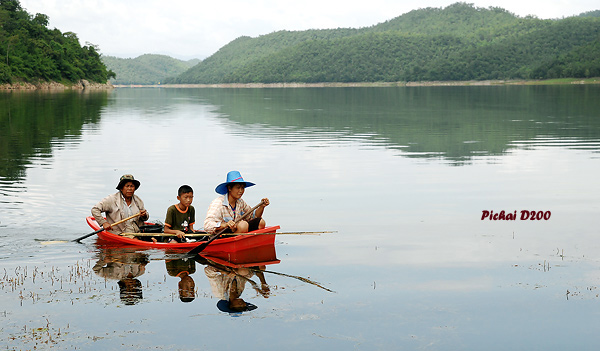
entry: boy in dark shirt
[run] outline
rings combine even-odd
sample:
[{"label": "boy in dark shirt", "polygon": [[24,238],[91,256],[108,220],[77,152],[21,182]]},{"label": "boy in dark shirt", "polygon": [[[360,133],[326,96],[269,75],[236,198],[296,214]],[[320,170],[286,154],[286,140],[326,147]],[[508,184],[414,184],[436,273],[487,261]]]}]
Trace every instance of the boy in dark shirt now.
[{"label": "boy in dark shirt", "polygon": [[179,188],[177,197],[179,203],[171,206],[168,208],[164,225],[164,232],[167,234],[176,234],[178,239],[185,241],[185,233],[193,233],[194,231],[193,226],[195,222],[195,209],[191,204],[193,200],[193,189],[188,185],[183,185]]}]

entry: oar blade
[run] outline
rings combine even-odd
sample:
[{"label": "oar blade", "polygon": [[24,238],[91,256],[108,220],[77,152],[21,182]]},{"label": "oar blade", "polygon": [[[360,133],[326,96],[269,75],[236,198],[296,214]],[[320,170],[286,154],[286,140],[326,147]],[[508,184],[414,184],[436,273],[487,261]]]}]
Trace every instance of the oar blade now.
[{"label": "oar blade", "polygon": [[194,248],[187,253],[191,256],[194,256],[200,253],[201,252],[208,246],[209,242],[210,241],[206,241],[206,242],[199,245]]}]

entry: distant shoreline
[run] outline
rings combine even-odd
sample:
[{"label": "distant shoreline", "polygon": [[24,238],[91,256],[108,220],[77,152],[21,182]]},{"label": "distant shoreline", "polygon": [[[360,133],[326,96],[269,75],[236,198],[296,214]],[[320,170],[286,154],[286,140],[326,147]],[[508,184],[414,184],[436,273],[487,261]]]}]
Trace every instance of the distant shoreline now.
[{"label": "distant shoreline", "polygon": [[75,83],[66,84],[55,82],[44,82],[32,83],[22,82],[10,84],[6,83],[4,84],[0,84],[0,91],[30,91],[45,90],[49,91],[72,90],[107,90],[115,88],[111,83],[100,83],[90,82],[86,80],[81,80]]},{"label": "distant shoreline", "polygon": [[151,85],[129,84],[115,84],[107,83],[105,84],[82,81],[69,85],[53,82],[46,82],[34,84],[30,83],[0,84],[0,90],[100,90],[118,88],[318,88],[341,87],[414,87],[437,86],[495,86],[518,85],[583,85],[600,84],[600,77],[580,79],[574,78],[567,78],[543,80],[496,80],[474,81],[433,81],[411,82],[371,82],[337,83],[326,82],[322,83],[236,83],[214,84],[159,84]]},{"label": "distant shoreline", "polygon": [[573,85],[600,84],[600,77],[580,79],[572,78],[541,80],[497,80],[475,81],[440,81],[408,82],[377,82],[343,83],[236,83],[214,84],[157,84],[153,85],[123,84],[114,84],[114,88],[314,88],[337,87],[406,87],[429,86],[489,86],[512,85]]}]

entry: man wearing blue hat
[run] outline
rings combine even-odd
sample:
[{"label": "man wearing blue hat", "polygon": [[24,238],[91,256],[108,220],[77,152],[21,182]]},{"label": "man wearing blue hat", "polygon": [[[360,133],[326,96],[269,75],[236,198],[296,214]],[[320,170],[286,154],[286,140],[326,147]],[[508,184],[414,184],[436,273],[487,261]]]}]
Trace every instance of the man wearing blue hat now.
[{"label": "man wearing blue hat", "polygon": [[213,234],[224,229],[226,233],[245,233],[255,230],[264,228],[267,224],[262,217],[265,207],[269,205],[269,198],[263,198],[261,206],[256,209],[254,213],[250,215],[249,220],[243,220],[236,223],[236,219],[241,217],[252,208],[241,198],[246,188],[256,185],[253,183],[244,181],[239,171],[230,171],[227,175],[226,182],[219,184],[214,191],[222,195],[213,200],[210,204],[204,224],[204,230],[209,233]]}]

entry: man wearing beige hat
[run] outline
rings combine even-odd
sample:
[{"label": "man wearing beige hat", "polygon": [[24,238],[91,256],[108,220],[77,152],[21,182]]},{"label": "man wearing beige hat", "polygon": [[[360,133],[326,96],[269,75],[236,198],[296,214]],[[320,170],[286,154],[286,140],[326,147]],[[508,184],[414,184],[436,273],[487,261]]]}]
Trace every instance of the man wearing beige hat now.
[{"label": "man wearing beige hat", "polygon": [[[134,192],[140,187],[140,182],[134,178],[132,174],[126,174],[121,177],[117,186],[118,192],[110,195],[98,202],[91,210],[92,215],[94,216],[98,224],[102,226],[105,230],[109,230],[113,233],[117,234],[126,233],[136,233],[140,232],[139,227],[150,217],[144,206],[143,202]],[[139,213],[138,216],[124,222],[113,227],[111,224],[135,215]],[[102,215],[103,211],[106,215],[106,220]]]}]

